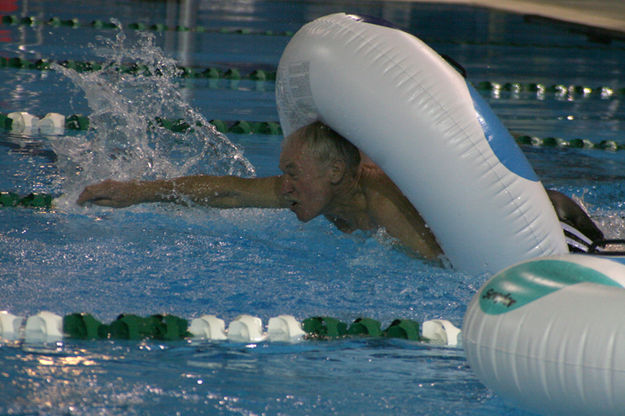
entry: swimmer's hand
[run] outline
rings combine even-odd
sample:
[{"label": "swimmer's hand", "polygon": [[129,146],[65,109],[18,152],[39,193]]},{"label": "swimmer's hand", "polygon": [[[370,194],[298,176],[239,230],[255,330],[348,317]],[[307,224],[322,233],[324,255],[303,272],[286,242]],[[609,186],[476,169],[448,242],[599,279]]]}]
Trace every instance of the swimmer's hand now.
[{"label": "swimmer's hand", "polygon": [[83,205],[87,203],[117,208],[121,208],[143,202],[143,188],[140,182],[122,182],[110,180],[105,181],[92,185],[86,187],[80,195],[76,204]]}]

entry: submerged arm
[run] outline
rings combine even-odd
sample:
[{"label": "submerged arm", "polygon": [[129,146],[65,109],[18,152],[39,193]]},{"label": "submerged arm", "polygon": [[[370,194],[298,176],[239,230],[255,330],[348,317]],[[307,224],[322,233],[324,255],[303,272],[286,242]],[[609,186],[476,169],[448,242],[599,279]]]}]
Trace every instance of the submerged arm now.
[{"label": "submerged arm", "polygon": [[286,206],[280,195],[281,176],[277,176],[262,178],[243,178],[231,176],[218,176],[196,175],[165,180],[120,182],[109,180],[93,185],[87,186],[77,200],[77,204],[91,203],[119,208],[146,202],[174,202],[184,204],[190,202],[218,208],[254,207],[265,208],[280,208]]},{"label": "submerged arm", "polygon": [[371,208],[371,216],[378,225],[384,227],[389,234],[399,240],[403,245],[429,260],[439,261],[443,252],[438,244],[434,235],[416,209],[391,180],[380,170],[372,169],[362,176],[368,184],[368,197]]}]

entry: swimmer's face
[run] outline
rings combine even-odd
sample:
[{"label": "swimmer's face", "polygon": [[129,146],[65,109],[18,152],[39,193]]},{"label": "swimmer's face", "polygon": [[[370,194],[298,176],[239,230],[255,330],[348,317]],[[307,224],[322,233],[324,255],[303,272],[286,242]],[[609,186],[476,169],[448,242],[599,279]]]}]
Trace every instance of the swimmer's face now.
[{"label": "swimmer's face", "polygon": [[285,143],[281,154],[279,167],[283,171],[281,192],[282,196],[287,202],[290,208],[297,216],[300,221],[306,222],[323,213],[332,198],[331,178],[330,173],[331,169],[318,161],[305,144],[296,138],[289,138]]}]

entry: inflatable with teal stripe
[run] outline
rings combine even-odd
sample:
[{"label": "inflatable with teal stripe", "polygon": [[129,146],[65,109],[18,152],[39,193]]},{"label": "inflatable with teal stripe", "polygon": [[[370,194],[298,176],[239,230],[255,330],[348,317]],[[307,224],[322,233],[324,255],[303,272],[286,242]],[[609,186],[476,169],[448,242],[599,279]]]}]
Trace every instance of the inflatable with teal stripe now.
[{"label": "inflatable with teal stripe", "polygon": [[563,255],[526,261],[503,270],[490,279],[475,296],[469,306],[463,323],[463,344],[470,365],[480,380],[503,396],[541,414],[610,415],[622,415],[625,409],[625,265],[616,261],[588,255]]}]

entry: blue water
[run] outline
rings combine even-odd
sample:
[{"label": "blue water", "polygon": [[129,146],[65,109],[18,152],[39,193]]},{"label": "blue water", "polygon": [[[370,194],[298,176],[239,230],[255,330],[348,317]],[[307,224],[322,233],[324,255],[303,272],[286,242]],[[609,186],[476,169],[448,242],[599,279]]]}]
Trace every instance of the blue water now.
[{"label": "blue water", "polygon": [[[0,131],[0,191],[47,192],[59,197],[56,210],[0,209],[0,308],[25,317],[46,309],[59,314],[88,311],[102,321],[111,321],[120,313],[170,313],[190,319],[209,312],[229,321],[244,312],[264,319],[287,312],[300,319],[324,314],[349,322],[361,316],[379,319],[384,327],[396,318],[423,320],[443,317],[460,326],[468,302],[488,276],[475,276],[435,267],[401,252],[384,234],[342,234],[321,218],[302,225],[290,212],[275,210],[221,210],[163,205],[143,205],[121,210],[74,206],[73,201],[86,184],[107,178],[149,178],[201,172],[276,175],[281,136],[228,134],[226,138],[200,126],[192,134],[177,134],[149,127],[147,121],[155,115],[205,122],[212,119],[262,121],[277,121],[272,82],[118,76],[115,72],[81,73],[0,68],[0,112],[25,111],[41,116],[49,112],[91,115],[93,129],[54,135]],[[0,344],[0,414],[289,414],[356,414],[527,415],[518,405],[506,402],[479,382],[469,368],[462,350],[405,341],[355,338],[336,341],[308,341],[297,344],[88,341],[69,340],[46,346],[6,342]],[[167,68],[176,63],[199,69],[208,67],[274,70],[289,36],[206,32],[136,32],[127,27],[136,22],[278,32],[295,31],[309,20],[336,11],[362,13],[388,19],[464,65],[473,84],[484,82],[623,88],[624,43],[594,44],[584,34],[510,14],[457,6],[380,2],[207,1],[194,3],[123,1],[24,1],[0,2],[1,13],[34,16],[41,20],[78,18],[81,23],[116,18],[123,30],[0,24],[0,57],[107,62],[140,62]],[[517,134],[624,143],[622,94],[480,91],[507,127]],[[544,183],[580,200],[609,236],[623,235],[623,152],[524,146],[524,151]],[[198,7],[185,16],[185,6]]]}]

